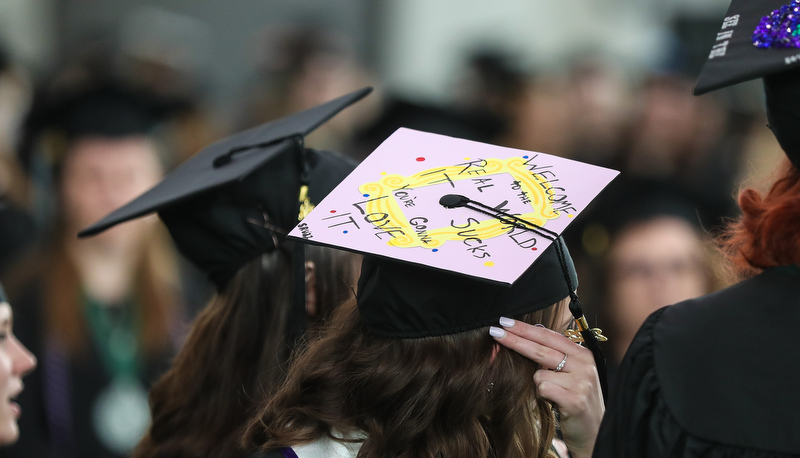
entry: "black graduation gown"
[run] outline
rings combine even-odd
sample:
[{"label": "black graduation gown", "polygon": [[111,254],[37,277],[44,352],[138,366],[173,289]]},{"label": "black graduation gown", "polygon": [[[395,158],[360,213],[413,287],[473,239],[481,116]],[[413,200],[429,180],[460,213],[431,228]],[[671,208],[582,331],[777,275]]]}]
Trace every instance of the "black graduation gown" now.
[{"label": "black graduation gown", "polygon": [[796,327],[800,320],[800,269],[794,265],[768,269],[755,277],[713,294],[661,309],[649,317],[637,334],[620,367],[615,390],[602,423],[593,456],[621,458],[660,457],[745,457],[756,458],[800,456],[800,360]]}]

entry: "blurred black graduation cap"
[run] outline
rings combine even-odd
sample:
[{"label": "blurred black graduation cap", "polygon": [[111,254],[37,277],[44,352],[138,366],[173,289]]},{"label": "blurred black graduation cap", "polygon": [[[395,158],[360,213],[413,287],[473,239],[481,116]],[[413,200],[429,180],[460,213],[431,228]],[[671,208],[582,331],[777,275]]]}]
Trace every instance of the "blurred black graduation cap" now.
[{"label": "blurred black graduation cap", "polygon": [[61,126],[66,137],[72,139],[95,135],[107,137],[121,137],[146,133],[162,120],[166,110],[157,100],[146,95],[118,85],[109,84],[98,87],[67,100],[50,114],[54,117],[54,122]]},{"label": "blurred black graduation cap", "polygon": [[[33,162],[39,159],[37,155],[44,152],[49,165],[57,164],[62,161],[70,142],[82,138],[94,136],[108,138],[119,138],[138,135],[149,135],[173,110],[173,102],[146,91],[139,90],[112,79],[104,79],[94,82],[88,82],[71,87],[38,94],[25,123],[24,133],[19,150],[20,161],[26,169],[30,170]],[[57,140],[48,142],[50,149],[46,151],[40,151],[39,141],[42,136]]]},{"label": "blurred black graduation cap", "polygon": [[699,76],[694,93],[698,95],[717,89],[757,78],[764,77],[769,126],[787,155],[795,166],[800,165],[800,111],[800,22],[800,2],[781,0],[733,0],[723,21],[707,60]]},{"label": "blurred black graduation cap", "polygon": [[0,286],[0,303],[7,303],[8,301],[7,296],[3,287],[1,283]]},{"label": "blurred black graduation cap", "polygon": [[209,146],[169,174],[155,187],[79,233],[80,238],[95,235],[117,224],[152,213],[157,212],[168,228],[179,250],[208,276],[221,291],[241,266],[262,253],[276,249],[288,231],[298,222],[300,203],[318,202],[355,167],[351,161],[337,154],[310,150],[303,147],[303,137],[342,110],[367,95],[372,88],[364,88],[318,106],[233,135]]}]

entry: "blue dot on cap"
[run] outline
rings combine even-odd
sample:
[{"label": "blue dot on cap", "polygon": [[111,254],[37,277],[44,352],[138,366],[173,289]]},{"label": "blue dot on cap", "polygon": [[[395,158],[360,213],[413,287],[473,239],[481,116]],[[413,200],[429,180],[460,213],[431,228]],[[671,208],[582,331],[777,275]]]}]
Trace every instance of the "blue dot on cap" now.
[{"label": "blue dot on cap", "polygon": [[521,157],[525,158],[523,159],[527,159],[530,157],[526,155]]},{"label": "blue dot on cap", "polygon": [[432,249],[432,252],[438,252],[438,250],[439,249],[436,248]]},{"label": "blue dot on cap", "polygon": [[363,194],[363,197],[368,197],[371,195],[367,194]]},{"label": "blue dot on cap", "polygon": [[346,230],[344,230],[343,233],[346,234],[349,232]]}]

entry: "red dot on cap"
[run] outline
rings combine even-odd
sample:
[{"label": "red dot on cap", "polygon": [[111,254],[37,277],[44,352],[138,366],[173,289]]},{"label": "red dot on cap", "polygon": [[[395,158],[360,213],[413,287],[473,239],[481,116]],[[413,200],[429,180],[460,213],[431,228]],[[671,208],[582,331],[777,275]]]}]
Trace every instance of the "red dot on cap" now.
[{"label": "red dot on cap", "polygon": [[533,246],[532,251],[537,251],[537,249],[538,248],[534,247]]},{"label": "red dot on cap", "polygon": [[425,161],[425,158],[423,157],[418,157],[417,156],[416,161],[420,162]]},{"label": "red dot on cap", "polygon": [[336,213],[336,210],[330,210],[330,213]]}]

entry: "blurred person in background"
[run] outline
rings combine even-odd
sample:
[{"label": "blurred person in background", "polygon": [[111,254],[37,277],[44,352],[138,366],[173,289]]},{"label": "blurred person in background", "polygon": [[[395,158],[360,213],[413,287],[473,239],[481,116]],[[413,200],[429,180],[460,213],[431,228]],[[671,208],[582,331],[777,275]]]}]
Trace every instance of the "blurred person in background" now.
[{"label": "blurred person in background", "polygon": [[3,394],[3,403],[0,407],[0,446],[10,445],[18,440],[20,433],[17,421],[21,413],[20,407],[15,401],[23,389],[22,378],[36,367],[37,361],[35,357],[16,337],[13,330],[14,318],[12,309],[7,299],[2,285],[0,285],[0,390]]},{"label": "blurred person in background", "polygon": [[601,326],[610,338],[609,366],[612,374],[633,339],[636,332],[648,316],[659,308],[710,293],[714,287],[710,255],[707,248],[706,239],[698,223],[695,208],[690,201],[680,198],[676,190],[656,185],[649,188],[642,184],[637,189],[640,194],[625,205],[625,209],[617,212],[610,225],[610,243],[601,265],[602,303],[599,310],[603,317]]},{"label": "blurred person in background", "polygon": [[486,142],[497,142],[510,128],[514,110],[519,99],[524,93],[528,76],[516,64],[515,58],[508,52],[497,49],[483,49],[475,51],[468,56],[462,78],[456,83],[453,110],[464,115],[471,128],[476,134],[476,138]]},{"label": "blurred person in background", "polygon": [[573,120],[575,114],[568,100],[571,89],[563,79],[554,75],[541,75],[526,82],[525,86],[512,111],[512,119],[505,135],[500,138],[500,144],[510,147],[542,152],[565,157],[569,154]]},{"label": "blurred person in background", "polygon": [[636,116],[637,121],[633,126],[629,149],[624,160],[623,169],[634,176],[666,181],[679,176],[687,166],[693,154],[700,153],[694,149],[699,121],[699,101],[691,95],[692,82],[686,78],[676,75],[652,75],[646,81],[640,92]]},{"label": "blurred person in background", "polygon": [[691,92],[693,82],[687,78],[676,74],[651,75],[646,81],[640,93],[638,106],[627,149],[622,160],[623,181],[643,179],[674,185],[696,202],[701,221],[709,229],[721,226],[723,218],[735,216],[736,210],[730,198],[740,162],[742,135],[728,133],[737,131],[730,119],[730,115],[714,96],[694,97]]},{"label": "blurred person in background", "polygon": [[156,6],[139,6],[123,19],[118,35],[119,49],[111,58],[118,76],[132,86],[156,94],[168,110],[160,124],[161,137],[167,144],[170,155],[167,166],[171,168],[184,162],[208,144],[221,138],[224,128],[208,107],[207,100],[209,69],[212,62],[210,55],[214,38],[210,26],[200,19]]},{"label": "blurred person in background", "polygon": [[352,157],[360,161],[366,157],[399,128],[403,127],[478,141],[496,141],[498,136],[505,131],[508,118],[506,104],[513,105],[507,98],[516,93],[513,72],[506,61],[506,56],[500,51],[479,51],[468,59],[463,79],[457,82],[455,93],[456,100],[454,104],[447,104],[406,95],[399,92],[379,88],[370,105],[365,107],[354,126],[355,130],[351,143],[345,150]]},{"label": "blurred person in background", "polygon": [[633,95],[624,76],[606,63],[590,59],[575,62],[569,72],[569,85],[571,89],[566,98],[572,106],[574,115],[572,119],[570,149],[568,157],[597,165],[620,169],[621,156],[626,144],[631,122]]},{"label": "blurred person in background", "polygon": [[[372,78],[358,61],[351,40],[346,34],[321,27],[293,25],[272,26],[263,31],[257,41],[263,45],[259,47],[257,83],[248,90],[248,101],[245,109],[243,127],[248,127],[277,119],[295,112],[311,108],[343,94],[371,84]],[[313,147],[318,146],[347,153],[357,131],[375,117],[379,108],[379,98],[374,96],[337,116],[308,136],[306,143]]]},{"label": "blurred person in background", "polygon": [[17,157],[17,149],[18,138],[33,95],[30,81],[24,69],[14,64],[4,50],[0,46],[0,275],[7,271],[27,250],[31,249],[36,239],[37,229],[34,218],[30,213],[31,197],[29,192],[30,182],[19,163]]},{"label": "blurred person in background", "polygon": [[42,369],[33,375],[19,402],[27,410],[19,425],[26,433],[14,447],[2,451],[3,456],[120,457],[128,455],[148,426],[147,389],[173,354],[182,312],[174,254],[163,231],[147,219],[87,240],[77,240],[77,231],[159,182],[163,171],[152,132],[160,114],[146,96],[110,82],[88,83],[60,96],[30,118],[41,154],[52,159],[57,214],[45,247],[15,268],[8,284],[20,318],[19,334],[42,359]]}]

